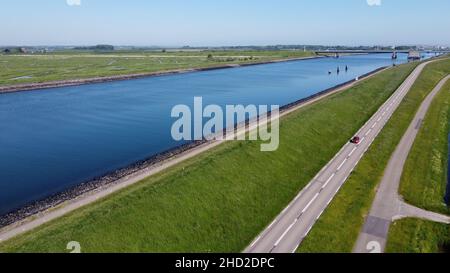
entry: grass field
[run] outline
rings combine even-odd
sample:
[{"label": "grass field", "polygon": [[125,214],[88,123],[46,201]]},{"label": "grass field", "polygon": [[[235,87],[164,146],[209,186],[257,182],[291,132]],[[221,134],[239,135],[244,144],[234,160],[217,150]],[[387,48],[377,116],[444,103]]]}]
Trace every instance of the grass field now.
[{"label": "grass field", "polygon": [[390,157],[413,118],[421,103],[426,96],[439,81],[442,77],[443,71],[450,68],[450,60],[431,64],[427,66],[388,123],[374,142],[357,167],[329,207],[314,227],[309,235],[299,248],[298,252],[351,252],[364,222],[364,217],[368,212],[375,196],[375,189],[381,179]]},{"label": "grass field", "polygon": [[391,69],[360,83],[346,92],[333,95],[287,116],[281,122],[280,149],[274,153],[260,153],[258,142],[238,142],[228,143],[155,176],[146,179],[138,184],[94,204],[70,214],[2,244],[0,250],[4,252],[64,252],[68,241],[79,241],[84,252],[238,252],[245,248],[254,238],[294,197],[335,154],[393,92],[412,70],[415,64],[408,64]]},{"label": "grass field", "polygon": [[[401,181],[400,193],[404,198],[406,202],[425,209],[442,213],[450,214],[450,210],[445,204],[443,199],[445,195],[447,182],[448,152],[448,140],[450,113],[450,82],[448,82],[434,100],[419,132],[406,162]],[[424,83],[421,88],[432,88],[432,84],[450,73],[450,61],[446,65],[442,64],[441,67],[432,74],[428,72],[430,80]]]},{"label": "grass field", "polygon": [[[191,51],[185,52],[151,52],[145,51],[96,53],[90,52],[67,51],[40,55],[0,55],[0,85],[12,85],[22,83],[32,83],[62,80],[81,79],[104,76],[110,76],[163,71],[186,68],[202,68],[228,64],[237,64],[259,62],[281,59],[313,56],[314,52],[292,51],[201,51],[195,52]],[[209,54],[213,57],[208,58]]]},{"label": "grass field", "polygon": [[441,224],[417,219],[408,218],[397,221],[391,226],[389,234],[388,241],[386,248],[386,252],[391,253],[442,253],[440,252],[450,253],[450,225]]},{"label": "grass field", "polygon": [[[447,162],[449,122],[450,118],[450,82],[448,82],[434,100],[419,132],[406,164],[402,179],[401,192],[408,202],[427,209],[449,214],[449,209],[443,204],[442,197],[444,196],[447,179]],[[450,226],[417,219],[403,219],[394,223],[390,229],[387,250],[389,252],[423,253],[450,252]],[[436,72],[435,77],[445,76],[445,67],[442,74]],[[450,65],[446,69],[449,74]]]}]

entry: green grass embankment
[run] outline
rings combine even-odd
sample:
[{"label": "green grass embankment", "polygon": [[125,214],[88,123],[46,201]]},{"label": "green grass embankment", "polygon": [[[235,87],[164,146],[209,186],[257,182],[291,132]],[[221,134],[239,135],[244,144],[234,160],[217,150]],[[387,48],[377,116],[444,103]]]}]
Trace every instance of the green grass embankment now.
[{"label": "green grass embankment", "polygon": [[298,250],[300,252],[351,252],[375,196],[376,187],[381,180],[385,169],[391,156],[413,118],[423,100],[441,79],[450,66],[450,60],[445,60],[428,65],[418,79],[388,123],[378,136],[353,173],[309,234]]},{"label": "green grass embankment", "polygon": [[[401,183],[401,194],[405,197],[406,201],[422,208],[448,214],[449,210],[443,203],[443,198],[447,181],[448,151],[448,140],[450,113],[450,82],[448,82],[434,99],[416,139],[413,147],[406,163]],[[423,253],[450,252],[450,226],[417,219],[403,219],[394,223],[390,230],[386,252]]]},{"label": "green grass embankment", "polygon": [[416,64],[407,64],[383,72],[359,83],[347,91],[333,95],[301,109],[283,118],[280,129],[280,148],[275,152],[261,153],[259,142],[230,142],[158,174],[94,204],[78,210],[0,245],[0,252],[65,252],[68,241],[79,241],[83,252],[238,252],[244,249],[280,212],[371,116],[408,76]]},{"label": "green grass embankment", "polygon": [[391,225],[388,238],[388,242],[386,248],[386,253],[450,253],[450,225],[432,222],[419,219],[407,218],[395,222]]},{"label": "green grass embankment", "polygon": [[[424,209],[446,214],[450,214],[450,210],[445,204],[443,199],[445,195],[447,183],[448,151],[448,142],[450,111],[450,82],[447,83],[433,101],[426,116],[405,164],[400,186],[400,193],[406,202]],[[450,62],[448,62],[446,67],[442,67],[441,71],[437,71],[433,75],[429,75],[430,79],[423,88],[431,88],[433,83],[450,73]]]}]

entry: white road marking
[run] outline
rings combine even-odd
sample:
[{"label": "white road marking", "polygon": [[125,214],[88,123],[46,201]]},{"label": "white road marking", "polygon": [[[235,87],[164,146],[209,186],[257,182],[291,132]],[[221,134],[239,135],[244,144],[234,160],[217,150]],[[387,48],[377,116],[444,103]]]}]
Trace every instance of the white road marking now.
[{"label": "white road marking", "polygon": [[328,207],[334,198],[333,196],[327,203],[327,207]]},{"label": "white road marking", "polygon": [[335,192],[335,195],[339,192],[340,188],[337,188]]},{"label": "white road marking", "polygon": [[310,226],[306,232],[305,233],[304,237],[306,237],[309,233],[311,230],[313,226]]},{"label": "white road marking", "polygon": [[[321,174],[321,172],[317,173],[316,175],[312,180],[312,181],[316,181],[318,179]],[[307,187],[309,185],[308,183]]]},{"label": "white road marking", "polygon": [[344,183],[348,180],[351,174],[351,172],[344,178],[343,183]]},{"label": "white road marking", "polygon": [[357,147],[354,147],[350,153],[349,156],[350,158],[357,149]]},{"label": "white road marking", "polygon": [[284,214],[291,206],[291,204],[289,204],[282,212],[281,214]]},{"label": "white road marking", "polygon": [[250,247],[253,247],[261,238],[261,236],[259,236],[251,245]]},{"label": "white road marking", "polygon": [[337,171],[341,170],[341,169],[345,163],[346,163],[348,159],[346,159],[348,158],[344,159],[344,161],[338,166]]},{"label": "white road marking", "polygon": [[321,173],[328,168],[331,163],[341,154],[350,143],[348,141],[341,149],[326,165],[319,173]]},{"label": "white road marking", "polygon": [[310,187],[312,183],[308,183],[304,189],[305,192],[309,187]]},{"label": "white road marking", "polygon": [[268,227],[267,230],[270,230],[273,225],[277,222],[278,218],[273,221],[272,222]]},{"label": "white road marking", "polygon": [[297,219],[295,219],[295,220],[285,231],[282,235],[276,242],[274,246],[278,246],[278,245],[281,241],[292,228],[297,221]]},{"label": "white road marking", "polygon": [[360,156],[358,161],[357,164],[360,162],[364,155],[364,154],[363,152]]},{"label": "white road marking", "polygon": [[325,210],[322,210],[321,212],[316,219],[316,221],[318,221],[320,217],[321,217]]},{"label": "white road marking", "polygon": [[292,254],[296,252],[296,251],[299,247],[301,242],[300,241],[291,253],[292,253]]},{"label": "white road marking", "polygon": [[305,213],[307,210],[311,205],[317,198],[319,195],[319,193],[316,193],[316,194],[303,210],[302,213]]},{"label": "white road marking", "polygon": [[324,189],[333,178],[335,175],[335,173],[333,173],[328,179],[324,185],[323,184],[322,189]]}]

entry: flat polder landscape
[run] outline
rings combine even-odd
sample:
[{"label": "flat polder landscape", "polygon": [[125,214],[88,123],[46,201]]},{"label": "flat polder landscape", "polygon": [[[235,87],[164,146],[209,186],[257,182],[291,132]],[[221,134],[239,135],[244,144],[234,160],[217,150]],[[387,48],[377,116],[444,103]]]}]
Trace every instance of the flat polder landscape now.
[{"label": "flat polder landscape", "polygon": [[[449,2],[436,0],[295,1],[291,0],[230,1],[182,0],[161,1],[19,0],[2,2],[0,18],[0,259],[14,265],[52,265],[56,260],[68,266],[81,265],[75,257],[90,259],[102,266],[121,264],[129,269],[134,264],[121,255],[103,262],[110,255],[39,255],[31,255],[16,263],[12,254],[101,253],[132,254],[126,257],[145,261],[146,270],[168,272],[287,272],[287,267],[302,271],[308,266],[337,269],[337,264],[356,269],[355,258],[370,268],[399,266],[441,264],[440,260],[424,261],[425,255],[339,255],[345,253],[449,254],[450,248],[450,71]],[[387,256],[391,265],[382,265]],[[445,256],[427,256],[444,260]]]},{"label": "flat polder landscape", "polygon": [[[84,242],[85,251],[126,252],[136,248],[147,252],[186,251],[195,242],[197,251],[240,251],[249,243],[256,231],[262,228],[296,191],[297,187],[303,187],[324,162],[319,158],[330,158],[338,147],[350,137],[352,133],[400,83],[416,64],[399,65],[399,66],[362,82],[347,92],[336,95],[296,113],[283,120],[281,150],[266,158],[261,158],[256,145],[249,143],[230,143],[197,159],[170,170],[166,173],[146,180],[136,186],[115,196],[106,203],[100,203],[66,217],[63,221],[42,227],[39,232],[20,237],[5,246],[2,250],[17,251],[40,251],[61,252],[66,238],[75,237]],[[355,68],[362,59],[364,68],[373,57],[378,62],[368,70],[393,63],[389,55],[365,55],[334,59],[322,59],[274,64],[230,70],[207,72],[205,76],[212,72],[216,78],[250,69],[245,75],[245,80],[257,69],[258,75],[268,69],[284,69],[287,65],[290,71],[303,68],[304,62],[319,62],[320,67],[352,62]],[[48,92],[63,95],[65,89],[85,96],[96,90],[73,91],[74,87],[8,94],[6,96],[23,95],[44,95]],[[310,242],[323,227],[319,222],[318,229],[300,250],[318,251],[327,244],[308,246]],[[259,220],[249,226],[248,212],[244,207],[251,210],[258,207]],[[329,143],[320,150],[322,156],[313,158],[306,156],[317,149],[317,144],[324,141]],[[284,192],[276,196],[270,194],[279,185],[274,181],[286,181]],[[355,75],[350,75],[339,80],[338,76],[324,73],[326,78],[333,77],[331,85],[350,79]],[[128,231],[141,227],[143,219],[150,228],[138,233]],[[218,218],[212,217],[221,202],[220,210],[230,210]],[[187,223],[185,227],[165,229],[165,225],[176,226],[181,219]],[[298,172],[290,171],[294,165],[304,166],[301,179]],[[186,77],[202,77],[205,72],[181,75],[181,81]],[[214,184],[215,189],[211,189],[213,177],[223,177],[223,182]],[[329,234],[335,239],[346,239],[345,235],[337,232]],[[213,227],[220,227],[228,232],[222,234],[212,233]],[[331,141],[330,133],[339,130],[339,137]],[[325,122],[337,109],[341,109],[331,122]],[[207,225],[199,235],[197,226],[200,222]],[[121,232],[120,221],[127,225],[126,234]],[[107,83],[111,85],[144,81],[140,79],[127,82]],[[268,165],[274,164],[279,167],[286,165],[279,172]],[[237,175],[243,167],[249,176]],[[200,211],[204,213],[200,219],[192,214]],[[226,198],[220,193],[225,190],[232,198]],[[287,79],[296,79],[297,73],[291,73]],[[131,143],[124,141],[122,147],[129,147]],[[159,238],[166,238],[159,244],[154,244]],[[163,80],[168,78],[148,78],[148,80]],[[148,244],[142,245],[143,238],[147,238]],[[251,158],[254,164],[244,164]],[[342,105],[346,105],[347,112],[342,111]],[[106,212],[111,210],[114,206],[114,215]],[[105,84],[96,84],[91,87],[100,87]],[[114,242],[114,245],[105,244],[101,242]],[[261,198],[248,198],[250,194]],[[122,238],[122,243],[112,238]],[[73,227],[69,229],[61,228],[68,225]],[[111,237],[104,241],[106,233]],[[286,101],[295,99],[287,96]],[[249,230],[242,234],[242,228]],[[217,244],[224,241],[231,244]],[[124,128],[123,122],[117,127]],[[245,156],[240,155],[245,148]],[[108,229],[115,226],[114,232]],[[81,86],[76,88],[84,88],[92,86]],[[141,94],[148,95],[143,89]],[[248,199],[251,203],[241,202]],[[94,218],[96,223],[89,224]],[[263,207],[263,203],[272,205]],[[136,213],[145,217],[136,217]],[[355,191],[351,186],[349,192]],[[53,237],[52,243],[47,239]],[[101,241],[93,239],[102,237]],[[324,220],[329,219],[326,213]],[[357,74],[367,71],[360,70]],[[114,225],[110,221],[114,218]]]},{"label": "flat polder landscape", "polygon": [[[26,205],[102,176],[183,144],[172,139],[170,134],[172,122],[171,109],[178,104],[192,105],[194,96],[202,96],[205,104],[232,105],[265,104],[282,106],[313,95],[318,92],[349,81],[379,68],[406,62],[406,54],[401,54],[399,60],[391,61],[391,54],[344,56],[340,58],[322,58],[221,70],[208,71],[188,74],[156,77],[8,94],[0,94],[0,122],[7,133],[0,136],[0,144],[4,147],[0,170],[4,174],[0,185],[7,190],[0,193],[0,214],[5,214]],[[339,66],[343,73],[336,73]]]},{"label": "flat polder landscape", "polygon": [[66,50],[49,54],[40,53],[32,54],[18,54],[0,55],[0,66],[2,70],[0,77],[0,82],[3,86],[8,85],[79,79],[147,73],[167,71],[182,69],[189,69],[215,67],[231,64],[248,64],[262,62],[269,62],[274,60],[313,57],[313,52],[293,51],[211,51],[204,50],[186,51],[141,51],[137,50],[108,52],[109,51],[89,52]]}]

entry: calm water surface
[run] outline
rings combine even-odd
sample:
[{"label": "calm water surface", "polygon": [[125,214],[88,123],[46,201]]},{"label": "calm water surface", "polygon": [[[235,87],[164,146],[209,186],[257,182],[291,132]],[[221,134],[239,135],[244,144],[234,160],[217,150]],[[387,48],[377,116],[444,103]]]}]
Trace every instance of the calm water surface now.
[{"label": "calm water surface", "polygon": [[[59,192],[85,181],[92,179],[179,145],[171,139],[170,131],[173,120],[170,116],[172,107],[177,104],[193,105],[193,96],[203,96],[204,104],[273,104],[284,105],[344,82],[383,66],[392,65],[391,54],[376,54],[372,55],[348,56],[339,59],[329,58],[272,64],[187,74],[139,79],[0,95],[0,215],[31,202]],[[406,55],[400,54],[398,63],[406,62]],[[337,76],[336,69],[341,66],[341,73]],[[345,64],[349,66],[349,72],[344,71]]]}]

